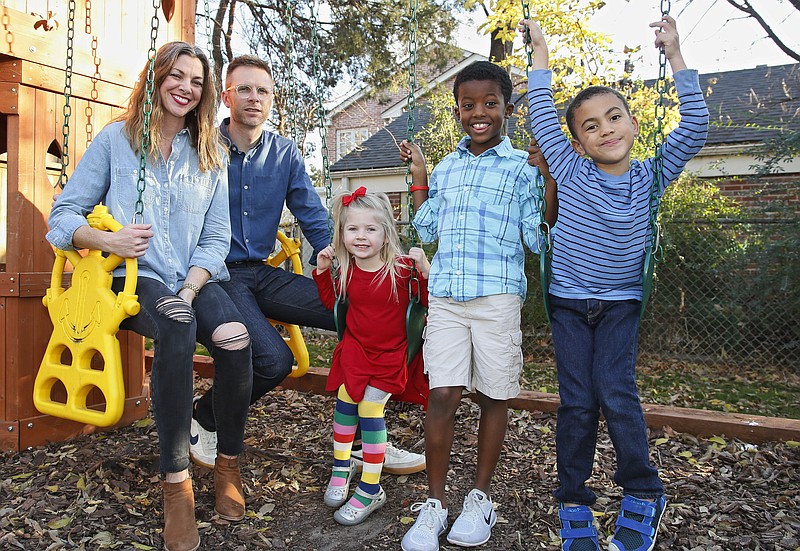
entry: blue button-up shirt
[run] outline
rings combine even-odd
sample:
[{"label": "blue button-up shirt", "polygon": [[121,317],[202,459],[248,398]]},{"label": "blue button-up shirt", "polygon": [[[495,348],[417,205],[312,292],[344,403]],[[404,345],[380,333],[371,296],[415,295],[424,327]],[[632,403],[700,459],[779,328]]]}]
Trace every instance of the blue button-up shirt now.
[{"label": "blue button-up shirt", "polygon": [[[215,280],[229,279],[224,262],[230,245],[230,228],[227,179],[224,168],[203,172],[199,170],[197,153],[191,142],[188,131],[184,129],[175,136],[169,160],[149,160],[146,169],[142,222],[151,224],[154,235],[144,256],[138,259],[138,274],[159,280],[176,293],[192,265],[207,270]],[[96,136],[78,164],[66,187],[53,207],[48,222],[51,229],[45,236],[51,244],[62,250],[73,250],[72,237],[77,228],[87,225],[86,215],[101,201],[105,204],[114,218],[123,225],[133,222],[138,192],[139,155],[134,152],[123,131],[123,122],[116,122],[108,125]],[[113,272],[115,276],[124,276],[124,263]]]},{"label": "blue button-up shirt", "polygon": [[228,130],[229,119],[225,118],[220,127],[224,142],[228,145],[230,152],[228,175],[230,194],[230,211],[232,238],[228,262],[265,260],[273,252],[284,203],[297,220],[305,237],[311,244],[314,250],[312,258],[315,262],[317,253],[330,243],[329,217],[306,171],[303,157],[293,141],[265,130],[257,144],[248,151],[241,151],[231,142]]},{"label": "blue button-up shirt", "polygon": [[464,137],[454,152],[446,156],[435,168],[430,179],[428,200],[421,205],[414,219],[414,225],[424,243],[438,239],[438,248],[433,260],[429,280],[430,295],[461,301],[497,294],[515,294],[524,298],[527,290],[522,239],[535,252],[539,252],[537,229],[540,222],[538,185],[541,180],[537,169],[527,164],[527,153],[513,148],[508,137],[504,137],[501,143],[476,157],[468,150],[470,138]]}]

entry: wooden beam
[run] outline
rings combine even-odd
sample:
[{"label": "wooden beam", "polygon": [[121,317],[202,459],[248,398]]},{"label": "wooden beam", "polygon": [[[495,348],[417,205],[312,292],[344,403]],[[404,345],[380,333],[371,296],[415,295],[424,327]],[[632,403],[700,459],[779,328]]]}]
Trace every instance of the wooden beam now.
[{"label": "wooden beam", "polygon": [[[677,431],[704,437],[723,435],[729,438],[737,438],[746,442],[757,443],[769,441],[800,441],[800,420],[730,413],[647,404],[642,405],[648,427],[658,430],[668,426]],[[303,377],[297,378],[288,377],[281,383],[281,387],[302,392],[330,395],[335,394],[324,390],[329,369],[311,367]],[[559,405],[559,395],[530,391],[522,391],[518,397],[509,401],[509,406],[515,409],[542,412],[555,412]],[[204,376],[213,376],[213,361],[209,357],[195,356],[195,369]],[[146,351],[146,364],[149,370],[152,360],[152,351]],[[475,395],[470,395],[471,399],[475,400]]]},{"label": "wooden beam", "polygon": [[[64,92],[66,70],[54,68],[24,60],[0,57],[0,74],[3,81],[12,82],[61,94]],[[126,106],[132,89],[97,77],[89,77],[73,73],[71,81],[71,93],[73,97],[117,107]]]}]

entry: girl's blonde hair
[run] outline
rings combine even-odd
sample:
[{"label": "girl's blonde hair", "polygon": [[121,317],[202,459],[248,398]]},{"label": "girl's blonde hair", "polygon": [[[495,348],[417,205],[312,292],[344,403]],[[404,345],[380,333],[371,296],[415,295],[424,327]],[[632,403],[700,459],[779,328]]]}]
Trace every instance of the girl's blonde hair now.
[{"label": "girl's blonde hair", "polygon": [[[201,49],[185,42],[175,41],[164,44],[157,52],[154,67],[154,85],[151,97],[152,109],[149,127],[150,140],[148,157],[153,158],[160,154],[159,149],[161,138],[160,130],[163,116],[163,107],[159,90],[180,55],[186,55],[200,60],[203,68],[203,85],[199,105],[186,116],[186,125],[189,131],[192,144],[198,152],[199,169],[204,172],[213,169],[224,168],[225,161],[219,140],[219,130],[216,124],[217,96],[208,59]],[[133,149],[139,154],[141,150],[144,121],[143,106],[145,102],[146,87],[149,65],[149,61],[145,65],[132,91],[128,106],[124,113],[114,120],[124,121],[124,132]]]},{"label": "girl's blonde hair", "polygon": [[[340,297],[345,298],[347,284],[352,273],[354,261],[344,245],[344,229],[350,209],[358,209],[369,210],[384,230],[386,239],[380,251],[380,258],[383,262],[383,266],[376,275],[374,282],[378,285],[391,275],[392,295],[397,301],[396,275],[400,275],[402,270],[409,270],[408,266],[401,263],[400,259],[404,254],[396,227],[393,210],[388,196],[381,192],[368,192],[364,195],[354,195],[351,191],[336,195],[333,200],[332,215],[334,227],[333,244],[339,268],[337,287],[337,292]],[[343,198],[353,197],[349,205],[344,205]]]}]

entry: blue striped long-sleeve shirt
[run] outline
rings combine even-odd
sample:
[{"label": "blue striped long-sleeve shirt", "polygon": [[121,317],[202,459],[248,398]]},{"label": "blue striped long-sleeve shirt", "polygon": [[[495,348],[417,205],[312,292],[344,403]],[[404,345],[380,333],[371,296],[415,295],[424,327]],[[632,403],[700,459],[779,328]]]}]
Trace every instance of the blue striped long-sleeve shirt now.
[{"label": "blue striped long-sleeve shirt", "polygon": [[527,287],[524,266],[523,239],[533,252],[539,253],[537,230],[540,222],[538,185],[542,185],[537,169],[527,164],[527,153],[513,148],[508,137],[503,137],[501,143],[476,157],[469,150],[469,137],[464,137],[454,152],[446,156],[435,168],[430,178],[428,199],[421,205],[413,221],[422,241],[431,242],[438,239],[438,247],[431,266],[428,287],[430,295],[464,301],[496,294],[515,294],[525,298]]},{"label": "blue striped long-sleeve shirt", "polygon": [[[558,185],[559,211],[557,225],[554,232],[551,293],[562,298],[615,300],[642,299],[642,274],[645,242],[650,234],[649,213],[654,167],[653,158],[642,161],[633,160],[627,173],[617,176],[600,171],[593,161],[576,154],[561,128],[553,99],[550,70],[536,70],[529,73],[528,94],[533,132]],[[679,98],[681,119],[678,127],[668,134],[662,149],[663,167],[658,196],[659,200],[667,185],[679,176],[688,161],[699,152],[706,140],[709,115],[695,70],[681,70],[673,75]]]}]

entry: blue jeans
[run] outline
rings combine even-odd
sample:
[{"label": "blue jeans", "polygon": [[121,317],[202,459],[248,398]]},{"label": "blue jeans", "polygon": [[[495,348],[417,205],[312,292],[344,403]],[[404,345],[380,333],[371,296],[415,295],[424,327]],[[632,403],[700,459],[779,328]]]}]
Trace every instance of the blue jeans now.
[{"label": "blue jeans", "polygon": [[658,497],[665,492],[657,471],[650,461],[645,420],[638,395],[635,376],[640,309],[641,303],[635,300],[617,301],[566,299],[551,295],[552,328],[560,395],[556,433],[557,467],[560,485],[553,493],[558,501],[589,505],[596,501],[596,495],[584,485],[592,473],[600,412],[604,416],[616,454],[617,464],[614,480],[628,494],[642,499]]},{"label": "blue jeans", "polygon": [[[138,277],[137,292],[141,310],[136,316],[124,320],[120,327],[154,339],[154,356],[150,381],[153,409],[159,437],[161,473],[179,472],[189,467],[189,440],[192,411],[193,383],[193,357],[197,340],[206,346],[214,359],[215,365],[213,401],[216,405],[216,422],[219,428],[218,445],[220,452],[234,456],[242,453],[244,432],[248,409],[247,400],[251,392],[252,381],[251,350],[249,346],[239,350],[226,350],[214,345],[211,337],[216,328],[227,322],[245,322],[228,296],[217,283],[208,282],[193,302],[194,318],[190,321],[178,321],[160,313],[156,305],[163,296],[175,297],[174,293],[162,283],[151,278]],[[124,284],[124,278],[115,278],[113,288],[118,293]]]},{"label": "blue jeans", "polygon": [[[316,285],[312,279],[307,277],[269,266],[260,261],[228,263],[230,280],[221,283],[245,321],[252,343],[253,377],[252,392],[248,403],[253,404],[268,392],[280,384],[291,371],[294,361],[292,353],[279,332],[269,322],[267,318],[286,323],[335,331],[332,311],[328,310],[322,305]],[[206,430],[215,431],[216,427],[209,391],[196,403],[194,417]]]}]

